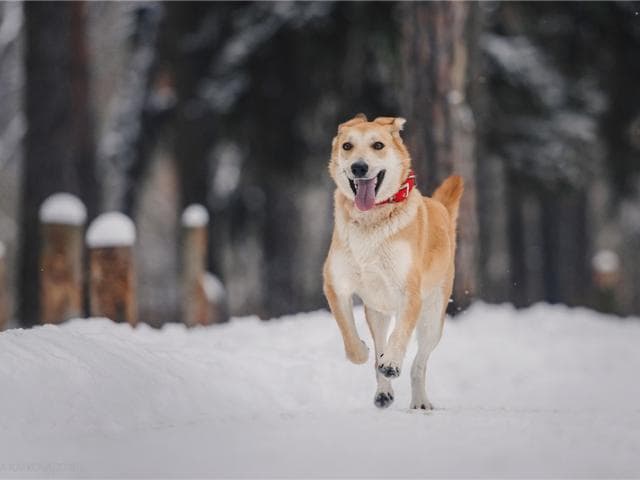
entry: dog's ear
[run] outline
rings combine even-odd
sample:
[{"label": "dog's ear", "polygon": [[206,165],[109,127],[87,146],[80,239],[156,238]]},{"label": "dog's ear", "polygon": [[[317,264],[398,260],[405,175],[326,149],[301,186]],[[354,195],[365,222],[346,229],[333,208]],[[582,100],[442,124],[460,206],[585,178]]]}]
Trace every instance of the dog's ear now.
[{"label": "dog's ear", "polygon": [[343,128],[348,127],[362,123],[367,122],[367,118],[365,114],[363,113],[358,113],[356,116],[349,120],[345,122],[340,124],[338,127],[338,131],[342,130]]},{"label": "dog's ear", "polygon": [[378,124],[392,127],[392,132],[399,132],[403,130],[403,127],[406,122],[406,119],[399,117],[379,117],[374,120],[374,123],[378,123]]}]

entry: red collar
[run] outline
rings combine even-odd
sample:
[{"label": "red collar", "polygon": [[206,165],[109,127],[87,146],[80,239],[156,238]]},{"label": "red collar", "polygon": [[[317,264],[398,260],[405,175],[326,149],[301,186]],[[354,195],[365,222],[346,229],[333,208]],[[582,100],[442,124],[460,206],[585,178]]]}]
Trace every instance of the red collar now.
[{"label": "red collar", "polygon": [[410,170],[407,178],[398,191],[394,195],[387,199],[383,201],[376,204],[376,205],[380,205],[392,203],[398,203],[403,201],[407,199],[410,193],[416,185],[416,179],[414,171]]}]

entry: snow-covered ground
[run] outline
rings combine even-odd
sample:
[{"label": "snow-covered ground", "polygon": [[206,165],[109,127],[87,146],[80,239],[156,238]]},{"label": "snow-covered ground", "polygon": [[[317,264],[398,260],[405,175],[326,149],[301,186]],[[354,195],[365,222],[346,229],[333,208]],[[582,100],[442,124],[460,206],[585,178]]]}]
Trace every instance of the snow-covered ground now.
[{"label": "snow-covered ground", "polygon": [[[408,361],[401,377],[395,381],[396,403],[384,411],[373,406],[375,385],[373,367],[347,363],[336,325],[325,311],[265,322],[254,319],[236,319],[227,325],[189,330],[174,324],[157,331],[143,325],[135,329],[100,319],[75,321],[62,325],[0,333],[0,474],[6,477],[26,476],[267,477],[640,477],[640,320],[608,318],[586,310],[540,305],[518,312],[507,306],[475,305],[462,318],[448,321],[443,339],[430,361],[429,392],[436,409],[429,413],[409,411]],[[370,344],[362,313],[358,311],[359,329]]]}]

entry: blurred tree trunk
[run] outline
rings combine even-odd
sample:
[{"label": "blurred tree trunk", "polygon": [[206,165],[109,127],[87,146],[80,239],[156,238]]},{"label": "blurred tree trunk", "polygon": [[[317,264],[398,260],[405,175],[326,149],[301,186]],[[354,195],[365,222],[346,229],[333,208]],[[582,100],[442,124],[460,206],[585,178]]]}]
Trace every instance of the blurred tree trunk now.
[{"label": "blurred tree trunk", "polygon": [[6,271],[4,252],[4,246],[0,241],[0,332],[6,328],[9,320],[9,298],[7,290]]},{"label": "blurred tree trunk", "polygon": [[38,322],[38,268],[39,234],[38,210],[43,200],[52,193],[64,191],[78,195],[85,203],[89,212],[96,212],[99,192],[94,171],[94,152],[91,116],[88,94],[88,59],[84,31],[84,2],[55,3],[41,2],[25,2],[25,111],[28,128],[25,138],[25,153],[22,176],[22,199],[20,224],[19,285],[18,318],[25,327]]},{"label": "blurred tree trunk", "polygon": [[545,300],[550,303],[556,303],[560,300],[559,269],[560,269],[559,258],[560,252],[558,246],[560,233],[559,228],[559,212],[558,196],[545,192],[540,196],[541,212],[541,220],[540,224],[542,243],[542,250],[541,254],[542,258],[542,283],[544,287],[543,295]]},{"label": "blurred tree trunk", "polygon": [[638,85],[640,81],[640,64],[637,60],[637,54],[640,43],[640,28],[638,28],[638,2],[613,2],[604,4],[605,11],[596,18],[607,26],[602,29],[601,42],[605,45],[609,44],[605,50],[598,44],[598,49],[604,52],[607,68],[600,69],[601,81],[605,86],[608,96],[607,108],[600,120],[600,127],[606,147],[606,165],[608,169],[611,184],[612,200],[611,210],[617,210],[615,214],[623,240],[619,243],[618,252],[624,260],[621,269],[622,278],[619,284],[619,304],[617,308],[619,313],[629,315],[640,315],[640,296],[637,291],[640,280],[640,202],[640,96],[638,94]]},{"label": "blurred tree trunk", "polygon": [[135,6],[131,13],[134,18],[132,35],[127,50],[126,72],[118,91],[114,109],[111,113],[100,150],[100,163],[107,173],[105,192],[105,209],[110,210],[119,210],[133,217],[138,204],[139,186],[148,170],[159,132],[173,105],[173,93],[167,77],[158,73],[158,35],[163,17],[163,7],[157,2],[143,2]]},{"label": "blurred tree trunk", "polygon": [[519,183],[516,175],[510,172],[507,177],[507,216],[509,263],[510,267],[509,288],[510,293],[508,297],[513,304],[519,307],[525,306],[527,301],[527,271],[525,253],[525,237],[524,222],[522,212],[522,208],[523,200],[521,194],[522,187]]},{"label": "blurred tree trunk", "polygon": [[[302,144],[300,135],[292,126],[301,113],[313,100],[308,98],[300,87],[299,69],[284,75],[290,65],[302,60],[298,56],[303,39],[295,32],[286,32],[276,36],[268,47],[251,63],[250,70],[252,77],[262,79],[253,87],[251,102],[244,104],[246,115],[250,111],[253,135],[247,142],[255,157],[251,159],[256,176],[256,181],[264,195],[262,233],[263,263],[261,267],[263,288],[261,317],[270,318],[301,309],[301,292],[295,276],[296,256],[300,249],[305,249],[298,242],[301,221],[299,200],[303,193],[301,184],[306,160],[301,153]],[[312,52],[312,43],[305,44],[307,53]],[[283,141],[282,132],[290,132],[287,138]],[[312,75],[312,70],[307,70],[306,75]]]},{"label": "blurred tree trunk", "polygon": [[466,181],[459,222],[459,234],[454,292],[454,311],[467,307],[476,292],[477,262],[477,234],[474,151],[475,127],[472,113],[466,101],[467,55],[467,45],[468,33],[476,31],[467,26],[469,4],[462,2],[410,2],[401,6],[403,74],[403,111],[407,118],[407,141],[422,194],[431,194],[440,182],[454,172],[462,175]]},{"label": "blurred tree trunk", "polygon": [[74,1],[67,4],[71,10],[69,46],[71,57],[70,62],[71,84],[71,112],[72,158],[78,181],[79,195],[86,207],[89,221],[95,217],[98,213],[101,192],[96,173],[96,161],[93,114],[91,106],[90,91],[89,65],[90,61],[88,45],[86,38],[86,4],[82,1]]},{"label": "blurred tree trunk", "polygon": [[470,3],[468,51],[469,65],[468,98],[474,115],[476,126],[475,164],[476,168],[478,244],[478,281],[476,296],[486,301],[500,303],[509,300],[510,289],[509,248],[507,237],[507,206],[506,198],[508,189],[504,161],[493,150],[489,143],[492,122],[491,105],[493,101],[487,80],[488,60],[482,49],[481,35],[490,27],[491,15],[486,6],[476,2]]},{"label": "blurred tree trunk", "polygon": [[[175,96],[175,104],[169,122],[170,134],[168,146],[176,166],[178,189],[178,215],[190,204],[201,204],[210,211],[210,200],[212,149],[217,139],[215,124],[216,117],[211,106],[203,96],[203,87],[207,82],[208,72],[216,62],[218,53],[232,23],[228,21],[230,10],[234,7],[225,3],[197,2],[162,2],[165,10],[158,45],[158,63]],[[219,244],[221,235],[218,219],[214,217],[208,226],[206,265],[205,270],[210,270],[223,277],[218,261],[221,254],[218,248],[214,250],[211,246]]]},{"label": "blurred tree trunk", "polygon": [[223,26],[223,6],[197,2],[186,4],[179,2],[165,2],[166,9],[165,22],[166,33],[161,40],[160,48],[162,61],[169,67],[177,101],[173,127],[172,146],[178,172],[180,191],[179,212],[192,203],[207,205],[210,177],[209,160],[208,155],[215,139],[211,108],[201,95],[201,87],[212,62],[214,53],[219,46],[219,36]]},{"label": "blurred tree trunk", "polygon": [[586,192],[583,188],[576,190],[570,190],[566,192],[543,192],[541,197],[542,213],[541,223],[543,247],[542,254],[544,289],[544,300],[550,303],[561,302],[573,306],[587,303],[587,294],[591,289],[591,281],[589,255],[591,251],[592,241],[588,225]]}]

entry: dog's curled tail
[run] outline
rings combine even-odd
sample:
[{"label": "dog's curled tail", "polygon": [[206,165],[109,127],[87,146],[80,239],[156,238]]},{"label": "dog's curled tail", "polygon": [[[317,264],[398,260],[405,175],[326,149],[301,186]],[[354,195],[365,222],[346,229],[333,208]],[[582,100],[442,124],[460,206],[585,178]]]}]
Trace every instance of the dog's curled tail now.
[{"label": "dog's curled tail", "polygon": [[464,189],[464,183],[462,177],[458,175],[452,175],[445,179],[441,185],[436,189],[432,197],[444,205],[449,213],[453,225],[455,226],[457,222],[460,202]]}]

